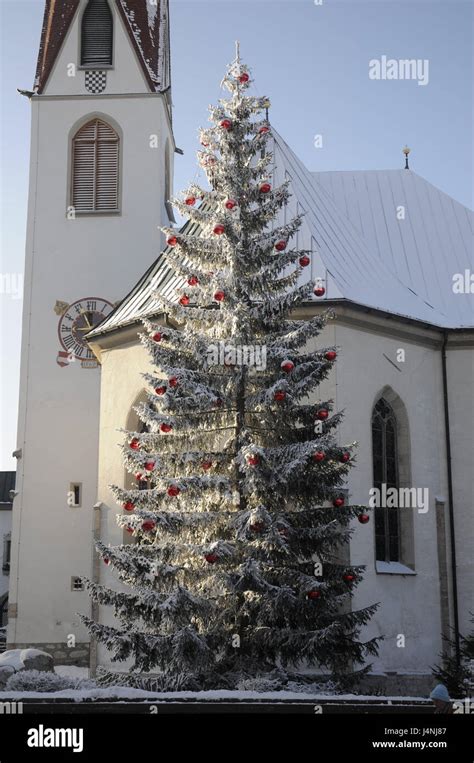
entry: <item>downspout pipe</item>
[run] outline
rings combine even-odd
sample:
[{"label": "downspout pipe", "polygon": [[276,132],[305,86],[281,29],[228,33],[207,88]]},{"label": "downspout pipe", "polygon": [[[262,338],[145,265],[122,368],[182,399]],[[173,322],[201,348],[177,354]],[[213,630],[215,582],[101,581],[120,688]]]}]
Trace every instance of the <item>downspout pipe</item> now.
[{"label": "downspout pipe", "polygon": [[454,514],[452,463],[450,430],[449,407],[447,372],[447,363],[446,348],[448,340],[448,332],[444,330],[441,355],[442,359],[443,392],[444,402],[445,436],[447,467],[448,497],[448,503],[450,534],[451,565],[453,606],[454,632],[455,654],[458,667],[461,660],[460,645],[458,599],[456,552]]}]

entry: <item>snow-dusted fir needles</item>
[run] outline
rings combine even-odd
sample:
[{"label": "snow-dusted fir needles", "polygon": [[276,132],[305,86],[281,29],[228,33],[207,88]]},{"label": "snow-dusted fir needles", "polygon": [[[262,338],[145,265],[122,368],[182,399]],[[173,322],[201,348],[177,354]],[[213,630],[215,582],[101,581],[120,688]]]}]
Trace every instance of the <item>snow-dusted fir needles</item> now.
[{"label": "snow-dusted fir needles", "polygon": [[[128,661],[131,672],[166,672],[171,686],[230,689],[257,677],[285,681],[298,667],[313,667],[342,689],[367,669],[366,657],[377,653],[377,640],[360,641],[360,629],[374,613],[376,604],[357,611],[350,607],[354,590],[361,581],[364,568],[342,562],[354,517],[364,524],[369,520],[365,507],[347,505],[341,490],[353,460],[353,447],[337,446],[334,433],[342,414],[333,412],[332,401],[307,402],[337,360],[334,346],[307,353],[304,347],[325,325],[327,315],[300,321],[291,319],[291,310],[310,297],[313,284],[298,285],[300,272],[310,261],[311,252],[295,249],[291,242],[301,223],[299,216],[279,227],[276,218],[289,199],[288,185],[271,186],[272,155],[266,148],[272,130],[265,115],[269,99],[248,95],[251,73],[237,56],[222,82],[231,95],[210,109],[212,127],[202,131],[198,160],[207,175],[210,191],[193,184],[174,205],[191,223],[180,230],[167,229],[166,260],[185,287],[172,301],[155,295],[169,319],[165,327],[145,321],[143,339],[157,372],[145,375],[149,398],[136,409],[144,426],[140,432],[128,432],[123,447],[125,465],[138,481],[135,489],[112,488],[123,511],[117,522],[134,540],[114,547],[98,542],[98,553],[129,592],[87,582],[92,600],[114,608],[113,626],[82,617],[92,635],[112,651],[114,661]],[[239,363],[239,350],[265,347],[265,364]],[[220,344],[226,352],[210,352]]]}]

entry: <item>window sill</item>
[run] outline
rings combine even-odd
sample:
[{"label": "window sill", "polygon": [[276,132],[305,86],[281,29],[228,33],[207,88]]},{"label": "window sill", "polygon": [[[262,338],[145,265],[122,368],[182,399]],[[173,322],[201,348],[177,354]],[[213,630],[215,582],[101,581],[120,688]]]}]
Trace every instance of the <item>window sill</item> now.
[{"label": "window sill", "polygon": [[412,576],[417,575],[415,571],[403,564],[398,562],[394,562],[376,561],[375,563],[376,573],[379,574],[399,575],[406,576]]},{"label": "window sill", "polygon": [[[75,218],[79,217],[92,216],[118,216],[122,215],[121,210],[114,209],[116,210],[75,210]],[[75,219],[69,217],[66,219]]]},{"label": "window sill", "polygon": [[92,64],[90,65],[78,65],[77,68],[78,71],[92,71],[113,70],[115,65],[97,64]]}]

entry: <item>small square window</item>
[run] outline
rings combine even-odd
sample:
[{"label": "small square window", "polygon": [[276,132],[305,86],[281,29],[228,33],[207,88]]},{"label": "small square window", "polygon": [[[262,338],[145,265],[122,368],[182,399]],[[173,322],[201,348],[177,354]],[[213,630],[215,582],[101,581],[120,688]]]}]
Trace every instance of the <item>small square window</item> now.
[{"label": "small square window", "polygon": [[84,585],[83,581],[80,577],[74,576],[72,577],[71,578],[71,590],[74,591],[83,591],[84,589]]}]

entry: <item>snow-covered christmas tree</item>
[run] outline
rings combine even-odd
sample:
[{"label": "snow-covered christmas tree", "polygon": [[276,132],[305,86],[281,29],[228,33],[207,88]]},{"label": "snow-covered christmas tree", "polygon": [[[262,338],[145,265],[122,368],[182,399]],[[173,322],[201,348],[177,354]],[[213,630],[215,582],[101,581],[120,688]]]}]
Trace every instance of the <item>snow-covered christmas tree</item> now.
[{"label": "snow-covered christmas tree", "polygon": [[366,657],[377,652],[376,639],[361,642],[359,632],[375,611],[375,605],[354,612],[350,601],[364,570],[341,561],[355,517],[364,524],[370,519],[362,506],[348,506],[341,491],[353,459],[353,446],[338,446],[334,434],[341,417],[326,399],[314,402],[319,383],[329,374],[337,356],[334,346],[307,352],[307,342],[324,327],[328,314],[300,322],[290,316],[296,306],[325,293],[322,284],[299,285],[301,272],[310,262],[311,252],[298,250],[291,243],[302,222],[300,217],[278,226],[278,215],[289,200],[289,186],[272,187],[271,127],[268,121],[268,99],[249,95],[250,72],[237,55],[221,83],[231,94],[210,111],[212,128],[201,131],[199,162],[208,177],[209,190],[194,184],[173,204],[191,223],[180,230],[167,228],[166,260],[183,288],[172,301],[156,295],[167,318],[165,327],[145,320],[143,338],[157,371],[144,376],[149,389],[148,400],[137,407],[144,431],[127,433],[123,448],[125,465],[138,481],[136,489],[112,488],[123,511],[117,521],[135,540],[112,548],[98,542],[97,550],[123,584],[118,591],[88,581],[87,586],[94,601],[114,608],[116,626],[101,624],[83,617],[92,635],[112,650],[115,661],[133,659],[132,672],[186,676],[199,687],[234,687],[247,678],[268,676],[279,679],[302,666],[316,668],[342,687],[361,671]]}]

